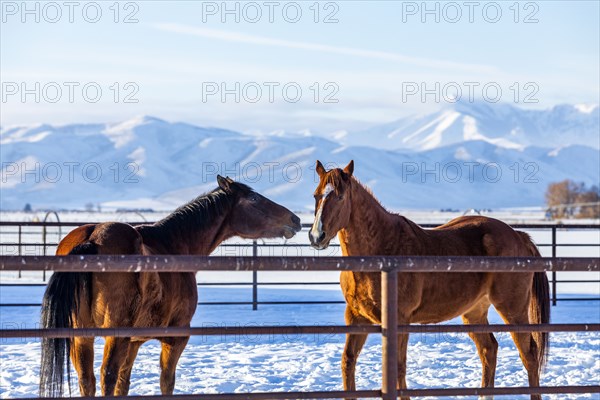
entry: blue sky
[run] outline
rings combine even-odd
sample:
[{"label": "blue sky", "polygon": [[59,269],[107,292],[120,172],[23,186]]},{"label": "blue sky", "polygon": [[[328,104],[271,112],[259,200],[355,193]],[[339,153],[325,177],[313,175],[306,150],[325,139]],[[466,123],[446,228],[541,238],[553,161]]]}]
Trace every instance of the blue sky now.
[{"label": "blue sky", "polygon": [[[425,6],[434,13],[423,14],[423,2],[359,1],[329,2],[273,2],[273,22],[269,21],[269,7],[266,2],[227,2],[227,8],[240,11],[224,15],[223,2],[163,1],[119,2],[119,16],[115,16],[114,1],[98,2],[102,15],[96,23],[86,21],[82,12],[85,5],[88,19],[94,20],[96,9],[83,1],[73,11],[74,23],[69,23],[68,8],[60,6],[61,18],[53,24],[57,11],[38,2],[39,23],[35,14],[22,15],[22,2],[2,2],[1,46],[0,63],[3,94],[1,120],[2,126],[18,124],[117,121],[144,114],[210,126],[226,127],[245,131],[300,130],[326,131],[364,127],[411,114],[429,112],[450,105],[457,86],[466,100],[470,84],[476,97],[481,98],[484,86],[493,89],[491,97],[526,108],[545,108],[562,103],[599,103],[600,4],[596,1],[480,2],[470,10],[463,2],[428,2]],[[86,101],[81,88],[90,83],[102,90],[97,102]],[[30,94],[21,99],[21,88],[34,89],[39,82],[40,102]],[[75,82],[72,103],[64,82]],[[122,23],[127,14],[139,22]],[[423,88],[434,90],[422,100]],[[124,103],[125,94],[137,103]],[[54,92],[56,85],[62,89],[60,96]],[[233,92],[222,98],[222,89]],[[324,23],[325,16],[330,15],[331,23]],[[27,7],[34,9],[36,2],[29,2]],[[433,91],[442,97],[436,102]],[[320,11],[315,23],[315,9]]]}]

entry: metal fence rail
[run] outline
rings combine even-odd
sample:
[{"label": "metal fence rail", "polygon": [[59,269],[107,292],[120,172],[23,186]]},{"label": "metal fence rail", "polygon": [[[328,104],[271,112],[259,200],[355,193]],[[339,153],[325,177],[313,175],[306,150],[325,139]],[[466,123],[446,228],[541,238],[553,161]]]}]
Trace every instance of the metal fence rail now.
[{"label": "metal fence rail", "polygon": [[0,330],[0,337],[33,337],[114,336],[186,336],[194,334],[205,335],[333,333],[380,333],[382,338],[382,390],[315,392],[220,394],[198,394],[163,396],[131,396],[126,398],[145,400],[158,399],[290,399],[341,398],[352,397],[396,399],[400,396],[441,396],[600,393],[600,385],[583,386],[531,387],[412,389],[400,390],[396,389],[398,351],[397,338],[398,333],[418,332],[425,333],[454,332],[575,331],[600,331],[600,324],[478,325],[440,325],[428,326],[398,325],[397,313],[398,289],[398,274],[402,272],[444,272],[448,273],[485,272],[526,273],[536,271],[600,271],[600,262],[599,258],[519,258],[497,257],[220,257],[162,256],[84,256],[36,257],[2,256],[0,260],[0,270],[57,271],[119,272],[187,272],[223,270],[270,271],[280,270],[331,271],[357,271],[381,273],[382,305],[382,326],[300,326],[156,328],[80,329]]},{"label": "metal fence rail", "polygon": [[[142,328],[84,328],[74,329],[66,328],[44,329],[4,329],[0,331],[0,338],[4,339],[13,338],[61,338],[109,336],[125,338],[134,336],[153,337],[219,336],[224,335],[240,336],[251,335],[274,335],[339,334],[382,333],[381,327],[376,325],[356,326],[334,325],[303,326],[299,325],[287,326],[253,326],[246,326],[190,327]],[[600,323],[582,323],[580,324],[521,324],[505,325],[499,324],[477,325],[397,325],[398,333],[415,333],[428,334],[451,333],[481,333],[514,332],[582,332],[600,331]]]},{"label": "metal fence rail", "polygon": [[[138,396],[116,397],[131,400],[239,400],[273,400],[296,399],[319,399],[356,398],[382,398],[383,394],[381,390],[365,390],[361,391],[282,392],[210,394],[166,395],[162,396]],[[560,387],[540,387],[536,388],[522,387],[476,388],[446,389],[416,389],[398,390],[398,396],[409,396],[416,397],[435,396],[439,397],[456,396],[479,396],[533,394],[576,394],[599,393],[600,388],[589,386],[564,386]],[[94,400],[96,397],[80,397],[79,400]],[[46,398],[46,400],[65,400],[62,398]],[[26,398],[21,400],[37,400],[37,398]]]},{"label": "metal fence rail", "polygon": [[37,271],[122,272],[188,272],[211,271],[346,271],[369,272],[531,272],[569,271],[576,272],[595,272],[600,271],[598,258],[581,257],[577,258],[541,258],[460,256],[454,257],[410,256],[320,257],[269,257],[225,256],[221,257],[205,256],[178,256],[164,255],[160,256],[118,255],[70,255],[66,256],[0,256],[0,271],[11,270]]}]

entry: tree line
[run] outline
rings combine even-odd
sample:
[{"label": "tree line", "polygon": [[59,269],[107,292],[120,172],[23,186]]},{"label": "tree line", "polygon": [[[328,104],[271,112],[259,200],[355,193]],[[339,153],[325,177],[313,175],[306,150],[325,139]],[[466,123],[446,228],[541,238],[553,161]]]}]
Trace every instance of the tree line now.
[{"label": "tree line", "polygon": [[546,203],[548,207],[547,213],[550,218],[600,218],[600,191],[598,186],[594,185],[588,187],[582,182],[577,182],[567,179],[562,181],[549,184],[545,195]]}]

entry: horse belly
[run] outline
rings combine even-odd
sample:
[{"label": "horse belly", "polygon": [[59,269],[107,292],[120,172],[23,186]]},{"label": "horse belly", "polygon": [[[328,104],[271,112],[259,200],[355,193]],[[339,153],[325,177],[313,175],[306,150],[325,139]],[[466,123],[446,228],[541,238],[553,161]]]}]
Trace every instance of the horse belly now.
[{"label": "horse belly", "polygon": [[164,313],[164,320],[165,326],[189,326],[192,318],[195,312],[198,300],[198,294],[196,281],[194,273],[161,273],[161,278],[163,282],[165,290]]},{"label": "horse belly", "polygon": [[133,315],[139,295],[134,275],[127,273],[116,273],[112,274],[94,274],[92,289],[93,294],[92,309],[92,314],[95,326],[105,328],[131,326],[134,317]]},{"label": "horse belly", "polygon": [[367,319],[372,323],[377,324],[381,323],[381,281],[379,273],[368,273],[344,271],[341,275],[341,285],[347,305],[352,309],[354,313]]},{"label": "horse belly", "polygon": [[413,312],[409,322],[426,324],[443,322],[455,318],[464,314],[470,310],[476,305],[484,301],[488,302],[487,297],[489,292],[490,280],[489,274],[477,273],[430,273],[425,279],[420,304]]}]

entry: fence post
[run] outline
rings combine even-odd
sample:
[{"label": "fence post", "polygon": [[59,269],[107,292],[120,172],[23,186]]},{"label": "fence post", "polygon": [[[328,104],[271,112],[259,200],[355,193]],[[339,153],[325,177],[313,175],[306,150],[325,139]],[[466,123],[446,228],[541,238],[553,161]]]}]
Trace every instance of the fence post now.
[{"label": "fence post", "polygon": [[[252,280],[253,278],[252,287],[252,310],[257,310],[258,305],[257,276],[257,272],[255,269],[252,273]],[[253,257],[257,257],[258,255],[258,247],[257,240],[253,240],[252,251],[253,249]]]},{"label": "fence post", "polygon": [[[43,241],[43,255],[46,256],[47,252],[46,246],[47,242],[47,228],[45,222],[44,222],[42,235]],[[43,282],[47,281],[46,280],[46,272],[44,269],[43,274]]]},{"label": "fence post", "polygon": [[398,297],[397,290],[398,284],[396,271],[382,271],[381,281],[382,301],[382,400],[396,400],[398,396],[397,382],[398,376]]},{"label": "fence post", "polygon": [[[58,222],[59,223],[58,228],[59,233],[58,236],[58,240],[60,243],[61,237],[62,229],[60,225],[60,219],[58,213],[55,211],[47,211],[42,222],[43,224],[43,255],[46,256],[47,252],[47,227],[46,222],[48,222],[48,218],[53,214],[56,218],[56,222]],[[45,283],[46,279],[46,272],[44,269],[43,274],[43,280]]]},{"label": "fence post", "polygon": [[[19,223],[18,228],[18,255],[21,256],[22,254],[22,227]],[[22,272],[20,269],[18,272],[18,278],[21,278],[22,276]]]},{"label": "fence post", "polygon": [[[552,285],[552,305],[555,306],[557,305],[557,276],[556,271],[552,271],[552,279],[551,277]],[[552,258],[556,258],[556,250],[557,246],[556,237],[556,228],[554,225],[552,228]]]}]

